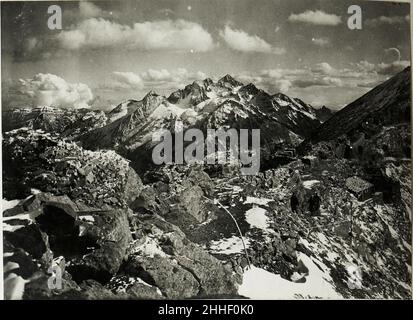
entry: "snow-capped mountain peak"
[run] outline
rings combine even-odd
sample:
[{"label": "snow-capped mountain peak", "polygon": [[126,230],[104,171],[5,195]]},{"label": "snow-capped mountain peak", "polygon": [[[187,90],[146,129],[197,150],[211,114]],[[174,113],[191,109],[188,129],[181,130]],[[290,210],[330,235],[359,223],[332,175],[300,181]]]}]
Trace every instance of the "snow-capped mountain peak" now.
[{"label": "snow-capped mountain peak", "polygon": [[232,76],[228,74],[218,80],[217,84],[220,86],[226,87],[229,88],[234,88],[240,86],[244,85],[243,84],[232,77]]}]

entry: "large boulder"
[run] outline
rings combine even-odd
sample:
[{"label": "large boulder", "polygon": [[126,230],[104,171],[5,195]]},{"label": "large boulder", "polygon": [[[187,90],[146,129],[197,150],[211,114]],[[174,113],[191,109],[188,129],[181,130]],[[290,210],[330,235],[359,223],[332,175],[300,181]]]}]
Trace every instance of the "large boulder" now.
[{"label": "large boulder", "polygon": [[130,208],[135,212],[141,214],[155,213],[180,226],[187,224],[197,224],[205,221],[211,217],[205,205],[205,197],[212,197],[214,189],[214,184],[209,175],[197,166],[173,166],[161,168],[159,174],[150,173],[145,176],[145,181],[150,181],[151,184],[145,186],[139,196],[130,204]]},{"label": "large boulder", "polygon": [[237,283],[231,268],[225,265],[197,245],[188,240],[179,228],[167,222],[157,215],[144,218],[135,218],[133,225],[135,226],[134,233],[139,235],[129,248],[129,259],[119,272],[132,277],[139,277],[147,283],[158,288],[166,298],[186,298],[204,296],[235,295],[237,291]]},{"label": "large boulder", "polygon": [[202,189],[203,193],[207,196],[211,196],[213,194],[214,184],[214,183],[208,174],[204,171],[199,168],[195,167],[190,169],[187,175],[183,180],[182,185],[184,187],[198,186]]},{"label": "large boulder", "polygon": [[35,131],[23,128],[6,133],[3,142],[3,173],[5,197],[12,199],[21,199],[30,194],[30,189],[34,188],[44,192],[49,192],[56,195],[67,195],[70,199],[82,202],[86,205],[109,209],[113,207],[125,207],[135,199],[141,192],[143,185],[139,177],[129,165],[129,162],[113,151],[91,151],[83,149],[75,143],[63,141],[57,137],[39,130]]},{"label": "large boulder", "polygon": [[198,221],[196,222],[204,222],[208,217],[207,213],[203,207],[203,192],[201,187],[197,185],[190,187],[183,190],[179,196],[179,204],[178,202],[179,209],[190,215]]},{"label": "large boulder", "polygon": [[178,265],[179,264],[174,265],[171,260],[158,255],[151,257],[142,257],[138,255],[133,255],[125,268],[125,272],[127,272],[128,276],[134,276],[142,278],[146,282],[159,288],[165,297],[171,299],[188,298],[196,296],[199,292],[199,284],[195,277],[187,270]]},{"label": "large boulder", "polygon": [[[31,270],[22,274],[26,278],[33,275],[33,265],[27,261],[35,261],[36,271],[44,275],[36,277],[35,281],[29,281],[25,288],[33,288],[33,292],[27,292],[26,295],[36,299],[36,291],[42,296],[46,296],[51,293],[47,286],[47,280],[50,276],[49,268],[56,264],[56,260],[61,261],[59,265],[63,274],[66,274],[69,280],[73,280],[79,284],[86,280],[91,279],[105,284],[116,274],[123,262],[127,257],[127,249],[132,239],[128,219],[128,211],[124,209],[101,210],[94,208],[90,208],[86,211],[78,208],[86,209],[83,205],[80,206],[65,196],[54,196],[43,192],[32,196],[20,202],[16,207],[5,212],[4,237],[10,255],[14,257],[12,261],[19,261],[22,269]],[[31,259],[24,259],[27,254]]]}]

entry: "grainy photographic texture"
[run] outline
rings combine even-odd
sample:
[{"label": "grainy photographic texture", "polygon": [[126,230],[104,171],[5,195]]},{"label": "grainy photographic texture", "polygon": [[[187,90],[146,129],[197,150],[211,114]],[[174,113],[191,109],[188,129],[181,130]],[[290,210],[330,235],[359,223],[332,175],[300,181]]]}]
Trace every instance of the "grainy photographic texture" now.
[{"label": "grainy photographic texture", "polygon": [[411,295],[411,128],[410,4],[363,1],[217,0],[123,1],[1,2],[2,128],[2,206],[4,299],[173,299],[196,298],[309,299],[409,299]]}]

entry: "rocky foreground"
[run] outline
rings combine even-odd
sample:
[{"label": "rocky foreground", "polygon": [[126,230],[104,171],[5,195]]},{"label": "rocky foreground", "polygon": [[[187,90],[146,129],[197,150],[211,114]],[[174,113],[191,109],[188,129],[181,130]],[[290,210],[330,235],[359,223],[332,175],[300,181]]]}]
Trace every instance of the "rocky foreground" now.
[{"label": "rocky foreground", "polygon": [[[271,96],[250,85],[246,86],[227,76],[215,83],[207,79],[202,83],[194,83],[166,98],[150,93],[141,101],[130,101],[105,114],[98,112],[65,112],[53,109],[12,112],[8,114],[9,126],[3,136],[3,241],[5,293],[6,299],[130,299],[243,298],[271,299],[308,298],[376,298],[407,299],[411,297],[411,156],[410,87],[410,69],[407,69],[327,119],[318,120],[310,105],[280,94]],[[195,110],[201,129],[231,125],[240,128],[245,123],[267,127],[262,151],[261,172],[255,176],[242,176],[237,164],[204,166],[170,165],[155,168],[139,165],[147,162],[147,136],[149,128],[168,128],[178,118]],[[242,239],[234,220],[243,235]]]},{"label": "rocky foreground", "polygon": [[[129,167],[128,161],[110,151],[88,151],[70,142],[63,142],[47,133],[22,128],[5,134],[4,152],[11,158],[4,162],[10,169],[4,177],[5,196],[25,198],[20,201],[7,201],[3,219],[6,294],[8,298],[36,299],[41,298],[70,299],[168,299],[201,297],[306,298],[408,298],[410,294],[411,233],[407,203],[410,196],[410,162],[388,158],[381,177],[399,187],[398,191],[370,194],[363,198],[345,182],[354,175],[363,176],[365,169],[358,161],[341,159],[329,154],[325,159],[307,156],[275,169],[268,170],[255,177],[246,177],[227,168],[217,175],[209,168],[173,166],[147,173],[142,179]],[[62,288],[49,289],[51,266],[59,266],[62,271]],[[224,208],[230,211],[237,221],[244,235],[250,266],[236,227]],[[17,168],[25,175],[15,175]]]},{"label": "rocky foreground", "polygon": [[[110,151],[95,152],[84,150],[73,143],[60,141],[51,135],[37,130],[20,129],[11,132],[5,136],[5,151],[10,158],[4,161],[10,172],[4,178],[5,189],[11,192],[9,196],[27,196],[24,200],[5,203],[13,207],[4,211],[3,218],[6,296],[13,298],[35,299],[42,298],[90,298],[149,299],[225,296],[236,296],[242,274],[236,274],[229,265],[222,262],[188,239],[182,231],[159,214],[165,214],[160,207],[168,211],[171,204],[159,203],[155,191],[148,186],[143,189],[141,180],[125,159]],[[183,212],[200,209],[202,196],[211,193],[209,176],[201,172],[190,175],[182,185],[187,187],[177,196]],[[51,273],[50,266],[60,266],[63,275],[62,289],[50,290],[48,283]],[[202,183],[194,174],[201,174],[206,183]],[[16,170],[24,172],[23,176],[15,175]],[[192,220],[194,215],[188,214]]]}]

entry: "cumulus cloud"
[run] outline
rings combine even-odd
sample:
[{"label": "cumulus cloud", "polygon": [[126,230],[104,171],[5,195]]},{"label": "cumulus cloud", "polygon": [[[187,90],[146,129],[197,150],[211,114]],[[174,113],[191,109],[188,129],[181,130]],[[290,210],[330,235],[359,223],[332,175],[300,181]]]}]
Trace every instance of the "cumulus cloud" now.
[{"label": "cumulus cloud", "polygon": [[320,10],[312,11],[314,10],[308,10],[304,12],[297,14],[291,14],[288,19],[288,21],[293,22],[304,23],[318,25],[335,26],[340,24],[341,22],[341,17],[337,15],[333,14],[329,14],[324,12]]},{"label": "cumulus cloud", "polygon": [[262,70],[261,73],[262,76],[277,79],[281,79],[284,73],[283,70],[279,69],[268,69],[266,70]]},{"label": "cumulus cloud", "polygon": [[75,50],[83,48],[114,48],[121,49],[125,48],[147,50],[168,50],[205,52],[213,48],[213,40],[211,35],[200,25],[196,23],[183,20],[172,20],[150,21],[139,23],[134,23],[132,26],[119,24],[111,21],[100,18],[90,18],[81,22],[73,29],[66,31],[61,31],[57,36],[58,42],[62,48],[70,50]]},{"label": "cumulus cloud", "polygon": [[404,16],[382,16],[375,18],[366,20],[365,23],[367,26],[374,27],[382,25],[398,25],[408,23],[410,22],[410,17],[411,16],[408,15]]},{"label": "cumulus cloud", "polygon": [[291,88],[292,84],[293,83],[289,80],[285,79],[279,79],[281,80],[276,80],[273,84],[273,89],[277,92],[281,92],[286,93]]},{"label": "cumulus cloud", "polygon": [[142,80],[140,76],[132,72],[119,72],[115,71],[114,73],[113,71],[113,81],[114,79],[113,85],[114,87],[127,88],[133,89],[134,88],[138,89],[142,89],[144,85]]},{"label": "cumulus cloud", "polygon": [[371,77],[375,75],[393,75],[402,71],[407,67],[411,65],[411,62],[406,60],[401,60],[401,54],[399,49],[393,47],[391,48],[384,49],[384,53],[390,57],[387,58],[394,58],[389,62],[383,62],[376,64],[368,62],[364,60],[354,64],[355,70],[362,75]]},{"label": "cumulus cloud", "polygon": [[[346,104],[355,99],[374,87],[386,80],[389,76],[401,71],[411,63],[407,61],[395,61],[391,63],[383,63],[375,64],[364,60],[357,63],[351,63],[349,67],[341,68],[326,62],[322,62],[314,65],[295,69],[273,69],[263,70],[256,74],[246,72],[237,78],[245,83],[250,82],[254,83],[258,87],[272,94],[276,92],[282,92],[302,98],[304,101],[318,105],[331,104],[333,100],[335,108],[342,103]],[[318,99],[323,99],[323,103],[315,103]]]},{"label": "cumulus cloud", "polygon": [[342,69],[336,68],[326,62],[316,64],[311,67],[306,67],[299,69],[274,69],[262,70],[258,75],[244,74],[238,77],[242,82],[253,82],[258,86],[271,93],[277,90],[283,92],[299,89],[304,89],[312,87],[347,88],[357,88],[361,83],[364,87],[368,83],[376,82],[385,78],[377,73],[378,66],[362,60],[361,62],[352,64],[352,68],[344,68]]},{"label": "cumulus cloud", "polygon": [[65,31],[61,33],[57,36],[58,41],[59,41],[62,48],[65,49],[72,50],[76,50],[83,46],[85,44],[86,40],[86,34],[79,30],[71,30],[69,31]]},{"label": "cumulus cloud", "polygon": [[202,80],[206,78],[206,74],[200,71],[195,72],[191,72],[184,68],[179,68],[171,71],[164,69],[159,70],[151,69],[141,73],[141,77],[147,82],[171,82],[183,84],[196,80]]},{"label": "cumulus cloud", "polygon": [[82,17],[84,17],[88,18],[101,16],[103,14],[103,10],[94,4],[90,2],[80,1],[79,4],[79,12]]},{"label": "cumulus cloud", "polygon": [[312,43],[318,46],[323,47],[328,46],[330,44],[330,40],[327,38],[312,38]]},{"label": "cumulus cloud", "polygon": [[192,72],[184,68],[180,68],[171,70],[163,69],[149,69],[141,73],[127,72],[113,72],[110,77],[106,79],[104,83],[100,85],[100,88],[109,89],[153,89],[171,88],[173,89],[180,88],[196,80],[202,80],[207,78],[206,74],[200,71]]},{"label": "cumulus cloud", "polygon": [[382,62],[377,64],[363,60],[359,62],[350,64],[351,68],[338,69],[325,62],[317,64],[312,68],[310,70],[312,74],[311,77],[303,77],[293,82],[293,86],[306,87],[314,85],[325,86],[348,87],[354,87],[358,86],[367,87],[375,83],[386,80],[384,76],[391,76],[401,71],[410,65],[410,61],[397,60],[389,63]]},{"label": "cumulus cloud", "polygon": [[293,82],[293,83],[295,87],[304,88],[314,86],[327,86],[342,87],[343,83],[341,79],[333,77],[329,77],[327,76],[325,77],[320,78],[304,79],[298,79]]},{"label": "cumulus cloud", "polygon": [[40,42],[39,41],[36,37],[31,37],[27,39],[26,38],[24,45],[26,50],[30,52],[31,51],[35,50],[38,46],[39,47]]},{"label": "cumulus cloud", "polygon": [[229,47],[234,50],[244,52],[260,52],[267,53],[282,54],[286,51],[282,48],[276,48],[272,46],[267,42],[261,38],[256,35],[250,35],[244,31],[240,30],[233,29],[227,25],[224,29],[220,31],[220,35],[227,45]]},{"label": "cumulus cloud", "polygon": [[235,78],[235,79],[245,84],[250,83],[254,83],[252,84],[258,85],[263,82],[263,77],[259,76],[260,75],[246,74],[240,74],[233,77]]},{"label": "cumulus cloud", "polygon": [[401,60],[403,61],[395,61],[391,63],[381,63],[376,66],[377,73],[384,75],[393,75],[399,72],[400,72],[410,65],[410,61],[405,61]]},{"label": "cumulus cloud", "polygon": [[370,72],[375,71],[376,66],[374,66],[376,65],[365,60],[364,60],[355,64],[357,71],[366,72]]},{"label": "cumulus cloud", "polygon": [[266,91],[270,93],[274,93],[281,92],[285,93],[288,92],[292,85],[292,81],[286,78],[291,74],[295,74],[296,70],[278,69],[267,69],[262,71],[256,75],[246,73],[236,76],[237,79],[244,83],[252,83]]},{"label": "cumulus cloud", "polygon": [[335,72],[335,68],[334,68],[329,64],[327,62],[323,62],[315,65],[311,70],[312,72],[326,75],[330,75],[334,73]]},{"label": "cumulus cloud", "polygon": [[28,99],[31,105],[40,106],[52,106],[64,108],[89,108],[88,102],[94,98],[91,90],[86,84],[80,83],[68,83],[62,78],[56,75],[39,73],[30,79],[20,79],[17,85],[17,91]]},{"label": "cumulus cloud", "polygon": [[158,70],[154,69],[150,69],[142,73],[142,77],[147,81],[172,81],[174,76],[173,76],[171,72],[166,69],[162,69]]}]

